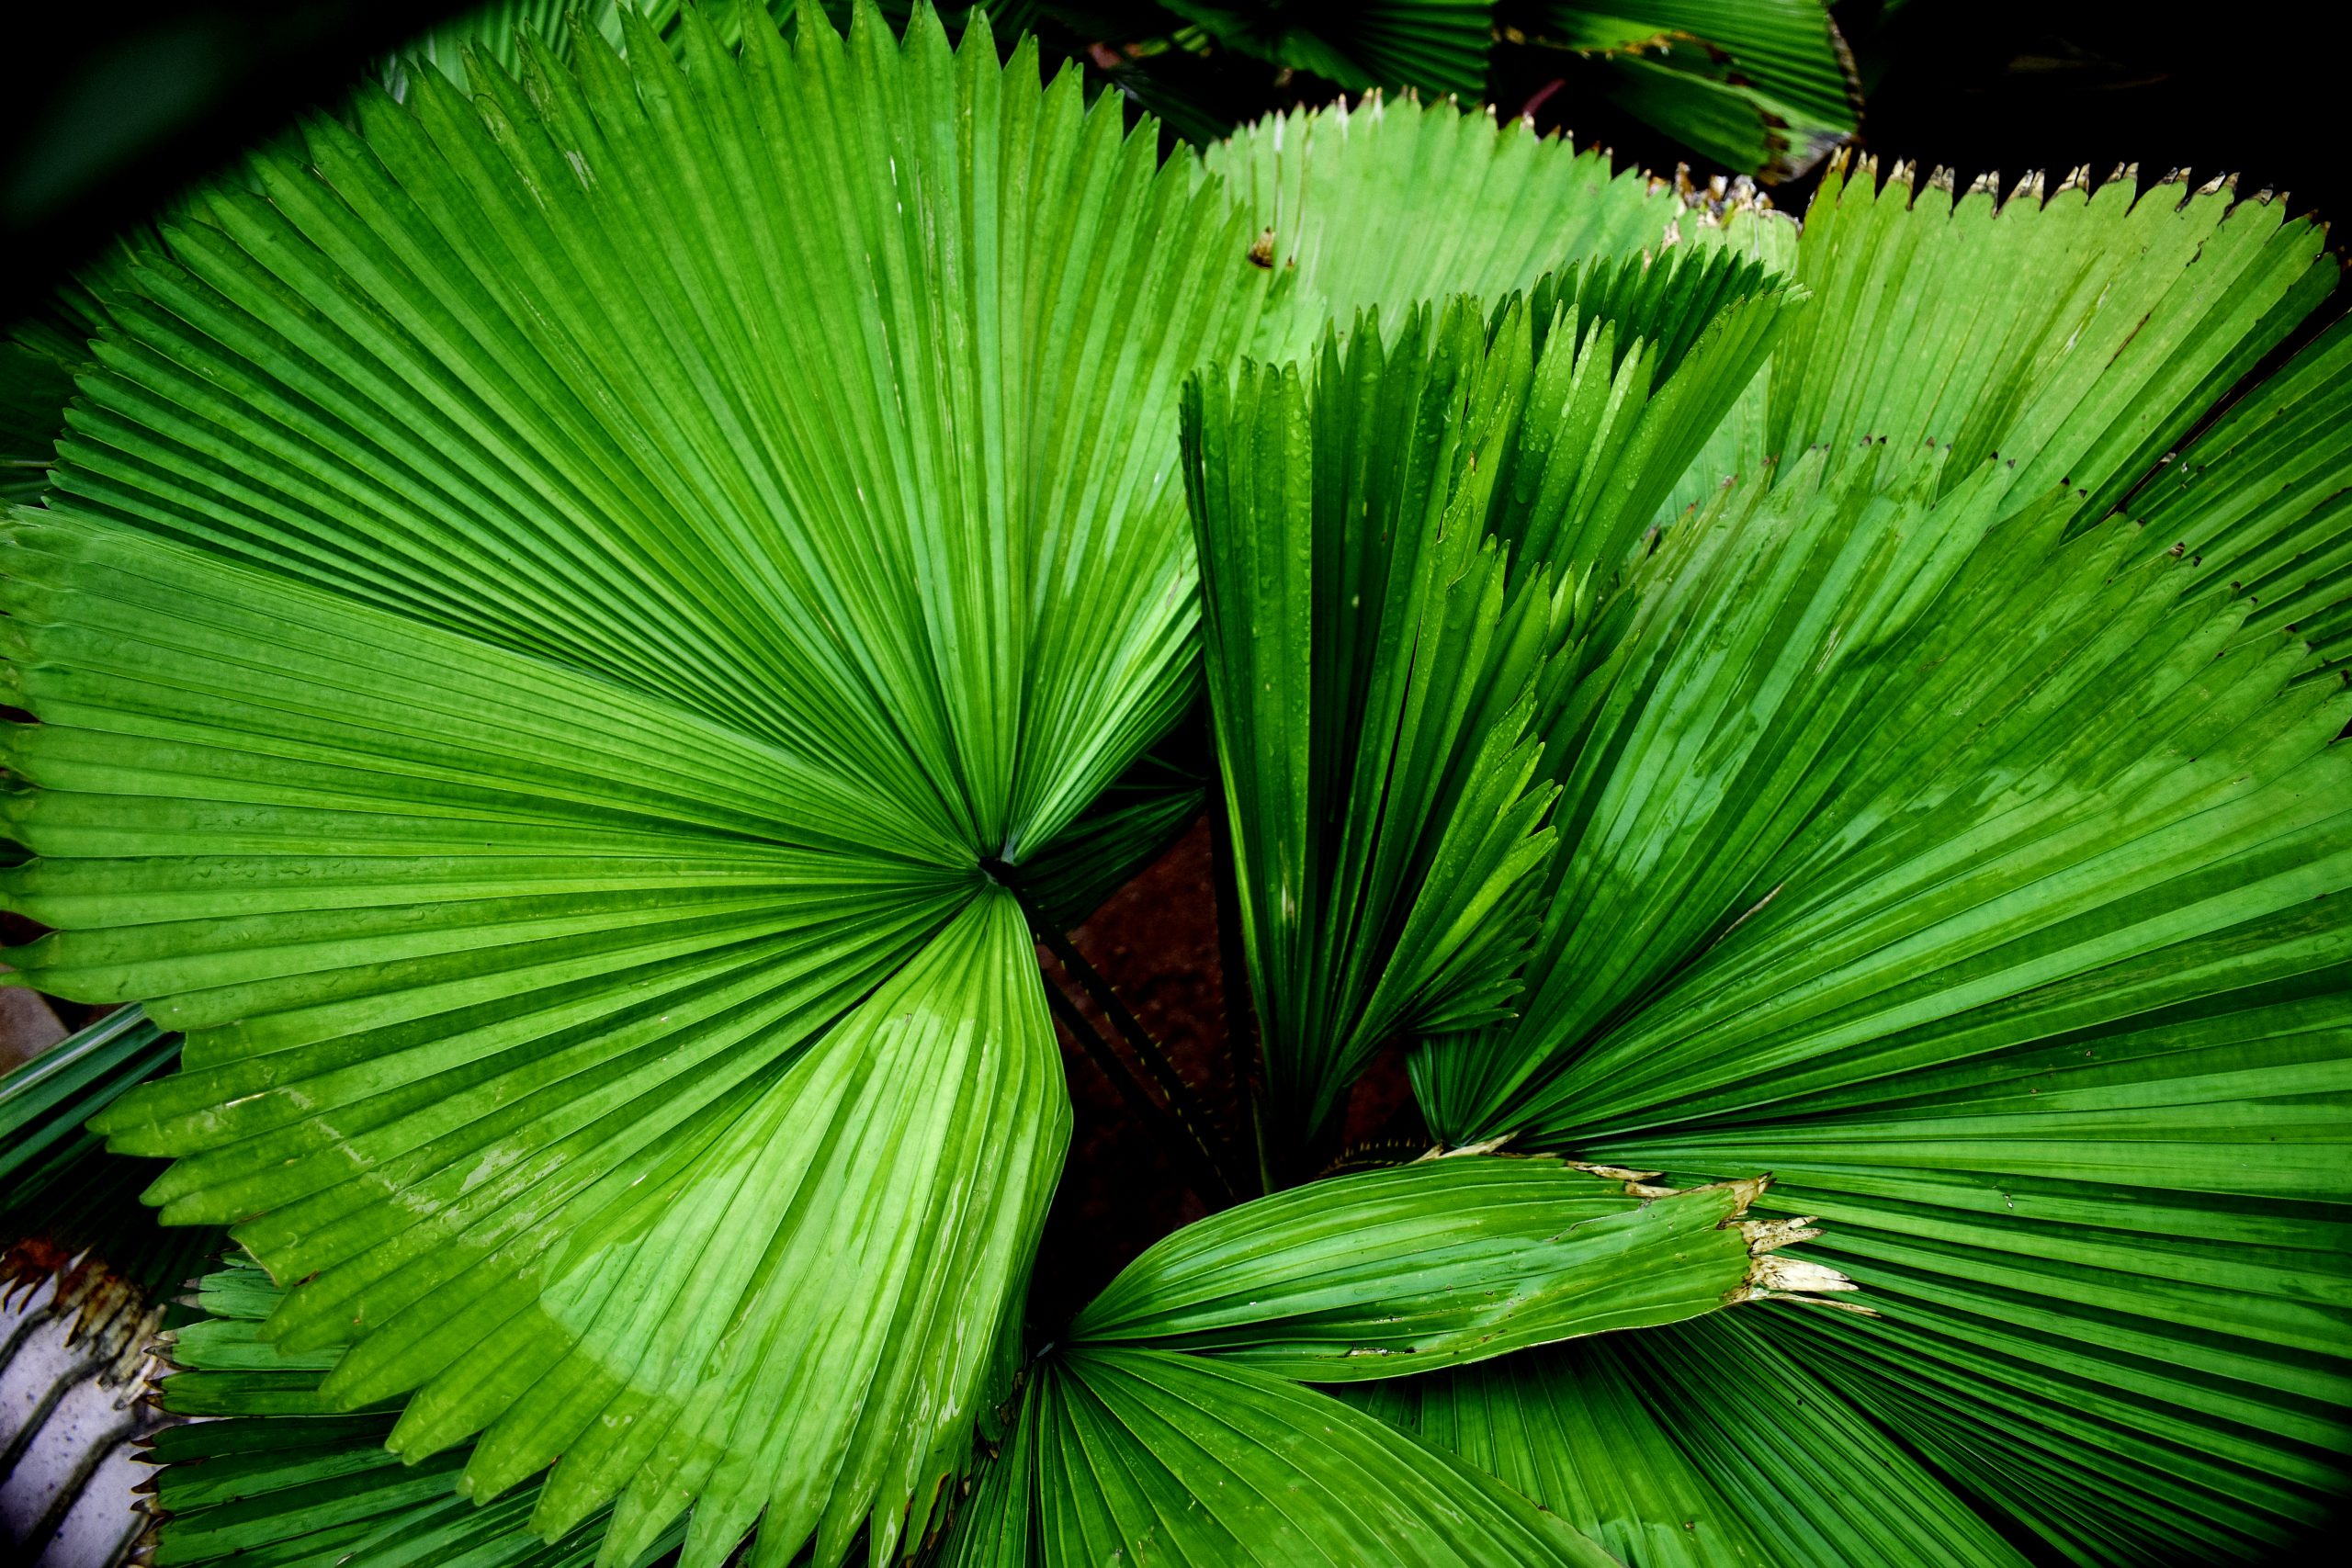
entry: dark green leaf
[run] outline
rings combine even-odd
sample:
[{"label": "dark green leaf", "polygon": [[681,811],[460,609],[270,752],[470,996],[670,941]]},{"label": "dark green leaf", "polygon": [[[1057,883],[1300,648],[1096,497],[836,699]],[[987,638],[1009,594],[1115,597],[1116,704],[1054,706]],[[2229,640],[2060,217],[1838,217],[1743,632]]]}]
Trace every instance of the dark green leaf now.
[{"label": "dark green leaf", "polygon": [[1793,298],[1717,249],[1654,265],[1586,268],[1504,308],[1490,331],[1471,301],[1408,314],[1391,346],[1374,321],[1326,344],[1311,374],[1251,366],[1204,373],[1185,403],[1186,466],[1201,555],[1210,692],[1241,890],[1242,938],[1265,1038],[1271,1122],[1281,1146],[1304,1145],[1372,1055],[1398,1033],[1458,1032],[1505,1018],[1553,835],[1540,826],[1553,792],[1543,744],[1577,695],[1577,673],[1610,646],[1600,606],[1636,542],[1724,412],[1751,380]]},{"label": "dark green leaf", "polygon": [[1651,1332],[1587,1339],[1421,1379],[1351,1387],[1343,1397],[1489,1472],[1609,1547],[1632,1568],[1727,1568],[1748,1564],[1803,1564],[1809,1568],[1877,1568],[1930,1562],[1970,1568],[2017,1568],[2022,1560],[1929,1472],[1763,1331],[1781,1320],[1821,1314],[1779,1310],[1721,1315]]},{"label": "dark green leaf", "polygon": [[1825,0],[1600,0],[1600,4],[1555,4],[1545,6],[1543,40],[1598,56],[1607,66],[1606,93],[1619,106],[1731,171],[1779,181],[1804,173],[1857,130],[1859,100],[1846,51]]}]

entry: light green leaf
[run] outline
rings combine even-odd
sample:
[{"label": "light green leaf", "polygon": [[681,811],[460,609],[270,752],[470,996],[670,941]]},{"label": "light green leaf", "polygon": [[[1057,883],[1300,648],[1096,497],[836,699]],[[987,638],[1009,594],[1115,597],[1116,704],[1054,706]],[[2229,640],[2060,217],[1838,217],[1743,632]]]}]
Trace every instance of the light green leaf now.
[{"label": "light green leaf", "polygon": [[1024,1396],[1015,1431],[944,1550],[953,1568],[1057,1568],[1120,1561],[1222,1568],[1309,1562],[1459,1568],[1555,1564],[1611,1568],[1617,1559],[1487,1475],[1329,1396],[1252,1370],[1163,1351],[1090,1348],[1041,1361]]},{"label": "light green leaf", "polygon": [[1576,264],[1658,252],[1683,208],[1671,187],[1632,170],[1612,173],[1605,152],[1576,151],[1565,138],[1541,138],[1521,121],[1498,124],[1491,112],[1377,99],[1271,117],[1206,151],[1206,167],[1227,181],[1259,238],[1251,255],[1280,278],[1285,299],[1267,316],[1254,352],[1275,364],[1306,355],[1329,323],[1345,327],[1360,312],[1378,309],[1393,322],[1409,307],[1463,293],[1491,300]]},{"label": "light green leaf", "polygon": [[1788,1267],[1771,1255],[1797,1232],[1740,1223],[1762,1184],[1747,1180],[1671,1193],[1548,1158],[1447,1157],[1306,1184],[1210,1216],[1154,1245],[1079,1314],[1062,1337],[1072,1347],[1136,1346],[1193,1352],[1305,1382],[1337,1382],[1405,1376],[1574,1337],[1675,1322],[1776,1292],[1846,1288],[1836,1277]]}]

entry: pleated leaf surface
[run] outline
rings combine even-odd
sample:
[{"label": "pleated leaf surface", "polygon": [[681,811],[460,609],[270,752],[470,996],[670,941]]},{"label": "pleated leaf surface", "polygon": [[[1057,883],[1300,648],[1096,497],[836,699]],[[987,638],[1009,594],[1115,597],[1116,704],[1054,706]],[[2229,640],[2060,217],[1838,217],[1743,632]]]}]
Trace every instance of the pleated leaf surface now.
[{"label": "pleated leaf surface", "polygon": [[1377,308],[1393,321],[1408,307],[1466,292],[1489,301],[1574,265],[1660,251],[1683,207],[1671,187],[1633,170],[1614,171],[1607,153],[1538,135],[1523,122],[1498,123],[1492,112],[1376,97],[1269,117],[1206,150],[1205,165],[1226,181],[1251,223],[1254,259],[1279,280],[1280,300],[1266,315],[1254,353],[1278,364],[1304,357],[1330,323],[1346,327],[1359,312]]},{"label": "pleated leaf surface", "polygon": [[[47,505],[11,523],[6,561],[10,698],[41,718],[10,737],[7,832],[36,857],[6,873],[8,899],[55,932],[10,954],[16,980],[87,999],[140,998],[187,1041],[181,1073],[134,1091],[100,1120],[116,1148],[176,1160],[148,1194],[175,1224],[227,1224],[289,1291],[259,1336],[333,1370],[314,1399],[350,1407],[409,1398],[390,1441],[408,1461],[453,1465],[477,1499],[535,1484],[530,1528],[554,1540],[612,1506],[601,1562],[625,1563],[691,1510],[685,1561],[716,1564],[762,1518],[760,1562],[893,1551],[968,1462],[970,1424],[1010,1370],[1022,1290],[1069,1120],[1028,932],[978,864],[1038,860],[1193,699],[1193,564],[1181,513],[1174,398],[1184,372],[1246,342],[1267,288],[1242,218],[1194,164],[1159,164],[1153,137],[974,28],[956,51],[925,10],[899,43],[867,7],[843,39],[810,9],[791,43],[684,11],[671,41],[623,7],[624,59],[593,28],[560,52],[526,32],[513,72],[479,55],[469,95],[428,69],[195,197],[96,346]],[[1149,811],[1061,856],[1072,898],[1165,824]]]},{"label": "pleated leaf surface", "polygon": [[954,1568],[1061,1568],[1109,1562],[1153,1562],[1195,1568],[1314,1562],[1509,1568],[1530,1564],[1610,1568],[1616,1558],[1487,1473],[1323,1393],[1255,1370],[1164,1350],[1100,1348],[1063,1352],[1039,1364],[1002,1453],[980,1479],[942,1554]]},{"label": "pleated leaf surface", "polygon": [[1213,1215],[1154,1245],[1079,1314],[1063,1337],[1072,1346],[1138,1346],[1188,1351],[1307,1382],[1335,1382],[1405,1376],[1584,1335],[1684,1320],[1758,1296],[1750,1235],[1739,1225],[1756,1188],[1725,1184],[1666,1195],[1630,1193],[1624,1183],[1554,1160],[1467,1156],[1429,1160],[1306,1184]]},{"label": "pleated leaf surface", "polygon": [[1719,1568],[1764,1563],[1849,1568],[1933,1562],[1983,1568],[2015,1568],[2023,1562],[1950,1487],[1778,1342],[1770,1326],[1779,1318],[1816,1314],[1799,1306],[1721,1314],[1649,1332],[1583,1339],[1419,1379],[1348,1385],[1340,1396],[1490,1472],[1603,1544],[1632,1568]]},{"label": "pleated leaf surface", "polygon": [[1859,128],[1859,96],[1847,53],[1824,0],[1603,0],[1600,5],[1557,4],[1544,6],[1542,40],[1598,57],[1607,67],[1604,90],[1611,101],[1699,152],[1707,163],[1773,182],[1804,173]]},{"label": "pleated leaf surface", "polygon": [[[383,1447],[394,1418],[389,1412],[340,1413],[318,1395],[322,1358],[288,1354],[257,1337],[254,1331],[283,1294],[256,1265],[234,1254],[202,1281],[194,1302],[204,1314],[171,1333],[165,1352],[175,1369],[159,1382],[159,1402],[170,1414],[205,1417],[163,1427],[141,1459],[161,1467],[148,1490],[162,1522],[153,1560],[159,1564],[227,1562],[288,1568],[586,1568],[595,1558],[604,1516],[554,1542],[543,1541],[527,1528],[536,1485],[481,1508],[457,1492],[464,1455],[453,1453],[411,1467]],[[637,1561],[647,1564],[679,1544],[677,1530]]]},{"label": "pleated leaf surface", "polygon": [[2298,639],[2247,635],[2245,604],[2186,590],[2189,562],[2143,548],[2129,523],[2070,529],[2079,498],[2062,494],[2003,518],[2013,495],[1990,463],[1956,486],[1937,462],[1881,463],[1871,447],[1843,468],[1817,454],[1747,502],[1729,501],[1661,545],[1646,605],[1668,620],[1635,626],[1578,767],[1561,802],[1562,871],[1515,1025],[1431,1045],[1417,1066],[1425,1105],[1455,1140],[1515,1130],[1544,1145],[1681,1181],[1774,1172],[1773,1212],[1820,1217],[1827,1235],[1813,1253],[1853,1276],[1880,1321],[1774,1314],[1770,1330],[1807,1366],[1926,1451],[1973,1499],[2086,1561],[2143,1561],[2183,1540],[2215,1556],[2253,1555],[2312,1525],[2346,1483],[2345,1257],[2346,853],[2352,807],[2344,698]]},{"label": "pleated leaf surface", "polygon": [[1372,321],[1326,341],[1311,367],[1211,367],[1195,381],[1184,408],[1187,474],[1202,563],[1209,688],[1240,884],[1241,936],[1266,1043],[1270,1123],[1286,1147],[1313,1137],[1371,1055],[1399,1033],[1456,1032],[1505,1018],[1553,836],[1541,824],[1555,787],[1544,776],[1545,739],[1577,693],[1576,670],[1603,658],[1612,632],[1596,610],[1667,494],[1752,377],[1798,298],[1725,250],[1580,268],[1507,304],[1490,324],[1472,300],[1408,312],[1392,340]]}]

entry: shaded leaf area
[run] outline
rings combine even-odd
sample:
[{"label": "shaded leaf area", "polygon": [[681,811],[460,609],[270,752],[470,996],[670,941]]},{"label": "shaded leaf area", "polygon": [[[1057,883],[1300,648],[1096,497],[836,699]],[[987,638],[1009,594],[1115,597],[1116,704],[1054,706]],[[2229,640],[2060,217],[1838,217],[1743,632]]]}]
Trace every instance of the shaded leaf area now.
[{"label": "shaded leaf area", "polygon": [[1540,40],[1599,58],[1591,82],[1610,102],[1724,167],[1778,182],[1803,175],[1860,127],[1860,96],[1843,42],[1823,0],[1604,0],[1599,5],[1555,4],[1543,6]]},{"label": "shaded leaf area", "polygon": [[1136,1347],[1193,1352],[1305,1382],[1337,1382],[1407,1376],[1583,1335],[1677,1322],[1761,1297],[1785,1284],[1842,1289],[1835,1276],[1792,1269],[1770,1255],[1790,1233],[1741,1223],[1761,1183],[1734,1182],[1678,1192],[1641,1188],[1549,1158],[1449,1157],[1315,1182],[1220,1213],[1154,1245],[1076,1317],[1063,1337],[1073,1348]]},{"label": "shaded leaf area", "polygon": [[1248,1367],[1162,1350],[1091,1348],[1065,1351],[1037,1364],[1001,1455],[982,1474],[941,1555],[954,1568],[1012,1568],[1113,1561],[1197,1565],[1333,1562],[1490,1568],[1531,1564],[1611,1568],[1611,1554],[1487,1473],[1325,1394]]},{"label": "shaded leaf area", "polygon": [[1476,100],[1484,90],[1491,36],[1492,0],[1367,0],[1345,6],[1183,0],[1161,0],[1166,8],[1228,48],[1292,68],[1308,71],[1343,89],[1409,88]]},{"label": "shaded leaf area", "polygon": [[532,1510],[552,1536],[617,1501],[608,1553],[628,1557],[693,1506],[687,1561],[717,1563],[763,1514],[767,1552],[890,1551],[967,1462],[973,1414],[994,1394],[1069,1120],[1027,931],[978,866],[1043,852],[1191,703],[1192,560],[1177,512],[1175,388],[1185,368],[1245,340],[1264,288],[1238,219],[1195,167],[1159,164],[1152,141],[975,30],[957,54],[926,13],[901,46],[868,9],[845,40],[809,17],[789,51],[756,28],[740,61],[694,11],[681,24],[687,70],[633,12],[627,62],[589,34],[566,64],[526,38],[519,76],[483,58],[469,98],[433,70],[255,159],[243,180],[203,193],[113,309],[49,505],[10,526],[11,698],[42,717],[11,736],[8,832],[38,857],[6,874],[10,899],[55,932],[9,955],[20,979],[68,996],[141,998],[188,1038],[182,1074],[146,1087],[102,1119],[118,1149],[179,1157],[149,1194],[173,1223],[226,1223],[293,1291],[266,1337],[298,1354],[349,1344],[328,1393],[361,1404],[415,1392],[394,1444],[416,1460],[484,1432],[467,1473],[495,1490],[563,1459]]},{"label": "shaded leaf area", "polygon": [[[1073,1115],[1070,1148],[1044,1231],[1027,1301],[1031,1345],[1048,1342],[1078,1310],[1149,1244],[1207,1213],[1204,1202],[1185,1185],[1186,1168],[1162,1127],[1145,1122],[1066,1020],[1057,1019]],[[1069,942],[1113,986],[1222,1128],[1241,1127],[1247,1121],[1236,1064],[1226,1049],[1227,1027],[1211,849],[1205,824],[1196,820],[1177,844],[1069,931]],[[1099,1040],[1122,1043],[1117,1029],[1081,989],[1057,976],[1058,964],[1047,962],[1045,972],[1080,1011]]]},{"label": "shaded leaf area", "polygon": [[63,426],[63,410],[73,395],[74,376],[87,359],[85,348],[92,325],[80,319],[80,290],[68,289],[40,310],[17,320],[0,342],[0,502],[12,505],[35,501],[45,489],[56,437]]},{"label": "shaded leaf area", "polygon": [[[1927,1469],[1768,1330],[1815,1315],[1800,1307],[1720,1314],[1645,1333],[1581,1339],[1420,1379],[1347,1385],[1338,1395],[1493,1474],[1605,1546],[1631,1568],[1730,1568],[1785,1562],[1843,1568],[1932,1562],[1977,1568],[2014,1568],[2024,1561]],[[1843,1314],[1819,1330],[1828,1337],[1855,1320]]]},{"label": "shaded leaf area", "polygon": [[1203,372],[1185,405],[1186,469],[1203,566],[1206,664],[1240,890],[1241,931],[1265,1042],[1272,1145],[1297,1155],[1329,1121],[1342,1092],[1388,1039],[1470,1029],[1506,1018],[1554,835],[1540,825],[1555,790],[1538,774],[1584,668],[1605,658],[1614,635],[1600,609],[1617,568],[1758,367],[1794,297],[1726,249],[1578,269],[1505,305],[1490,327],[1473,302],[1408,312],[1391,340],[1366,318],[1341,342],[1328,336],[1310,373],[1246,364]]},{"label": "shaded leaf area", "polygon": [[64,429],[64,411],[74,393],[77,378],[92,367],[90,341],[108,321],[107,299],[130,282],[132,267],[160,243],[151,226],[142,223],[126,231],[47,295],[18,309],[0,337],[0,505],[35,502],[47,489],[57,441]]},{"label": "shaded leaf area", "polygon": [[[433,27],[387,54],[375,70],[383,89],[398,99],[407,96],[413,72],[435,69],[461,89],[469,84],[467,54],[489,57],[511,73],[524,65],[526,36],[538,39],[560,57],[568,55],[580,28],[592,30],[617,51],[626,52],[632,29],[623,27],[623,9],[639,12],[652,34],[679,54],[686,49],[685,11],[696,10],[719,44],[740,50],[747,29],[775,30],[790,23],[798,8],[797,0],[488,0]],[[854,7],[838,4],[825,8],[846,19]],[[997,6],[999,27],[1009,22]]]},{"label": "shaded leaf area", "polygon": [[226,1239],[216,1229],[164,1230],[140,1194],[158,1172],[154,1164],[112,1156],[85,1124],[135,1085],[169,1070],[177,1062],[180,1040],[159,1031],[137,1006],[119,1009],[0,1077],[0,1234],[9,1249],[0,1262],[0,1283],[34,1281],[55,1271],[76,1273],[95,1264],[150,1293],[175,1286],[194,1276]]},{"label": "shaded leaf area", "polygon": [[[346,1414],[318,1392],[325,1357],[288,1354],[258,1337],[257,1329],[283,1295],[263,1271],[239,1256],[202,1281],[195,1302],[203,1314],[165,1336],[174,1371],[160,1382],[157,1399],[171,1414],[205,1418],[170,1426],[156,1434],[143,1459],[163,1467],[152,1482],[152,1508],[164,1523],[153,1560],[159,1564],[219,1562],[291,1568],[584,1568],[597,1560],[603,1514],[550,1543],[529,1530],[537,1483],[481,1504],[464,1491],[462,1451],[408,1465],[383,1446],[394,1418],[390,1412]],[[676,1549],[684,1530],[676,1529],[625,1565],[645,1568]]]},{"label": "shaded leaf area", "polygon": [[1200,816],[1207,786],[1190,737],[1173,738],[1139,758],[1042,852],[1025,865],[1022,886],[1056,930],[1074,931],[1140,868],[1171,847]]}]

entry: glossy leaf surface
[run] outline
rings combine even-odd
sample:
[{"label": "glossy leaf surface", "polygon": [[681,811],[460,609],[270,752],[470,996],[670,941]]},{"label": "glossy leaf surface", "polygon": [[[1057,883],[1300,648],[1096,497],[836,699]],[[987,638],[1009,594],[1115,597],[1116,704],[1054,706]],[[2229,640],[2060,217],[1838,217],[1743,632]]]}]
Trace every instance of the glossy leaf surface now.
[{"label": "glossy leaf surface", "polygon": [[1407,1376],[1576,1337],[1681,1321],[1765,1294],[1781,1278],[1770,1235],[1740,1224],[1760,1184],[1736,1182],[1664,1195],[1547,1158],[1465,1157],[1442,1158],[1310,1183],[1221,1213],[1153,1246],[1080,1313],[1064,1336],[1072,1346],[1138,1346],[1188,1351],[1307,1382],[1336,1382]]}]

